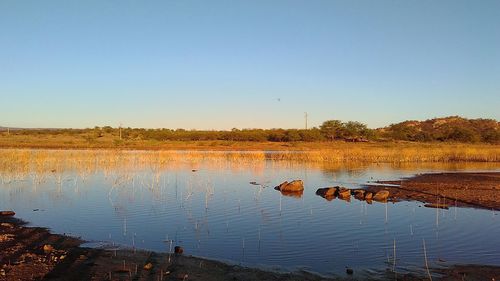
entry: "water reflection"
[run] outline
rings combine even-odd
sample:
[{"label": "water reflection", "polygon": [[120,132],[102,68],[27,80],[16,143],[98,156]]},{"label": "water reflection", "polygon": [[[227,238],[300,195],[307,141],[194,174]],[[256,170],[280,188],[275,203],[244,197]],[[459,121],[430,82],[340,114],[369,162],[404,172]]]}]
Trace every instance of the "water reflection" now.
[{"label": "water reflection", "polygon": [[301,190],[299,191],[280,191],[280,193],[284,196],[292,197],[297,198],[301,198],[304,192],[305,191]]},{"label": "water reflection", "polygon": [[[357,189],[368,181],[392,179],[427,171],[471,169],[496,169],[495,165],[485,163],[442,165],[433,164],[417,165],[299,163],[283,161],[270,161],[260,157],[218,154],[211,158],[201,153],[126,152],[104,151],[23,151],[0,151],[0,205],[2,209],[14,209],[19,216],[37,225],[46,226],[59,233],[71,233],[88,240],[163,251],[167,251],[165,240],[185,247],[187,253],[255,266],[307,269],[325,274],[344,274],[346,266],[354,268],[356,273],[365,270],[391,270],[401,272],[423,266],[422,238],[426,241],[429,262],[434,265],[448,262],[498,264],[500,259],[497,247],[500,230],[497,213],[483,210],[451,208],[447,210],[422,208],[419,202],[388,203],[373,202],[364,195],[363,201]],[[274,191],[273,187],[284,181],[302,178],[305,189],[298,194]],[[320,187],[345,186],[349,192],[339,196],[339,190],[318,192]]]}]

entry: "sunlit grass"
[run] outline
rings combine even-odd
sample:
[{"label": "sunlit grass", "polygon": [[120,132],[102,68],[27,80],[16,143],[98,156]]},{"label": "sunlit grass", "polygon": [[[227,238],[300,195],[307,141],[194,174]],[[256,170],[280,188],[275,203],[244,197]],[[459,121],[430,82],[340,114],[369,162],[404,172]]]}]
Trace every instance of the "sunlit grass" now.
[{"label": "sunlit grass", "polygon": [[156,171],[167,169],[197,169],[201,166],[208,166],[215,169],[220,168],[262,170],[271,165],[278,165],[284,167],[292,167],[296,165],[316,166],[325,170],[351,166],[360,166],[378,163],[389,163],[393,165],[401,165],[443,163],[475,163],[486,162],[493,163],[500,162],[500,146],[490,145],[442,144],[362,144],[334,143],[329,147],[316,150],[300,151],[276,151],[272,152],[260,151],[141,151],[119,150],[47,150],[25,149],[0,149],[0,172],[14,178],[25,176],[29,174],[58,173],[64,170],[74,170],[83,176],[100,171],[106,172],[115,170],[130,171],[144,168]]}]

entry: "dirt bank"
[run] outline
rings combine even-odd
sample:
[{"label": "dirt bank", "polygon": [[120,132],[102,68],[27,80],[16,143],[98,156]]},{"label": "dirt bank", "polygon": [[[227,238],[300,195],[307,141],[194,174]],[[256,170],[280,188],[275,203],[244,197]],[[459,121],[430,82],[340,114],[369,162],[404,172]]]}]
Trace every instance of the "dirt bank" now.
[{"label": "dirt bank", "polygon": [[444,208],[457,206],[458,207],[471,207],[500,210],[500,172],[483,172],[481,173],[448,173],[422,174],[417,176],[396,181],[382,181],[376,182],[377,185],[367,185],[366,189],[375,192],[382,189],[386,189],[390,191],[390,201],[415,200],[427,203],[426,207],[439,207]]}]

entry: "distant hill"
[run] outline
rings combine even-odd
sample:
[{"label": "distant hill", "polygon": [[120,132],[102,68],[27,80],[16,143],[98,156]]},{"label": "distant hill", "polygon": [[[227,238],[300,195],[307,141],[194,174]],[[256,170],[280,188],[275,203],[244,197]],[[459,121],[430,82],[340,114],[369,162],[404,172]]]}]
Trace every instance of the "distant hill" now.
[{"label": "distant hill", "polygon": [[20,128],[4,127],[0,126],[0,131],[7,131],[9,129],[10,131],[23,130],[28,130],[30,129]]},{"label": "distant hill", "polygon": [[28,130],[26,131],[33,130],[60,130],[56,128],[28,128],[10,127],[4,127],[0,126],[0,131],[7,131],[9,129],[11,131],[21,131]]},{"label": "distant hill", "polygon": [[469,119],[457,116],[449,116],[451,117],[437,118],[421,121],[414,120],[397,123],[384,128],[377,129],[379,136],[398,140],[419,141],[449,141],[472,142],[479,142],[500,143],[500,122],[493,119]]}]

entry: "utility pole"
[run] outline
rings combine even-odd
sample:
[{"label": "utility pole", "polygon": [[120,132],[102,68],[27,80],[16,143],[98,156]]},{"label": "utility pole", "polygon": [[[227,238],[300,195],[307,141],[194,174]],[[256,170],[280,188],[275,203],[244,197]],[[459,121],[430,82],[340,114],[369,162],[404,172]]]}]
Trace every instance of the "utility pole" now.
[{"label": "utility pole", "polygon": [[7,135],[10,135],[10,127],[8,127],[7,130]]},{"label": "utility pole", "polygon": [[119,128],[119,139],[122,140],[122,123],[120,123]]},{"label": "utility pole", "polygon": [[305,128],[307,131],[308,127],[308,113],[306,112],[304,112],[305,122]]}]

